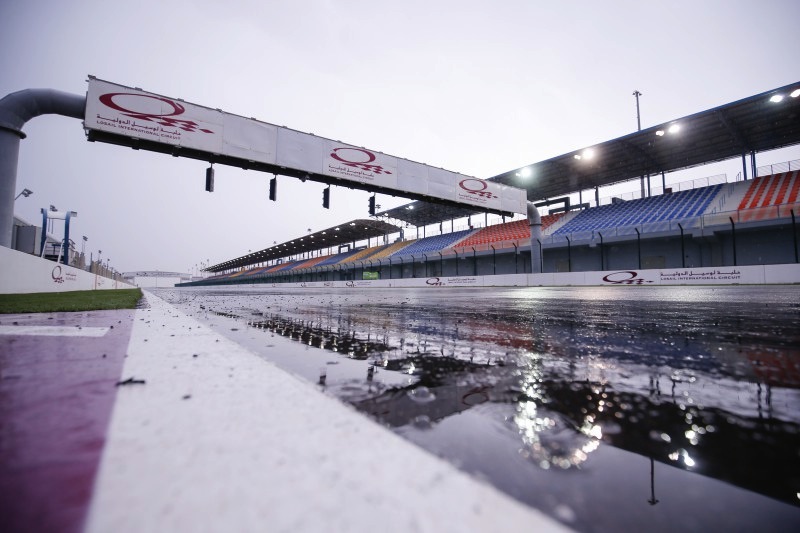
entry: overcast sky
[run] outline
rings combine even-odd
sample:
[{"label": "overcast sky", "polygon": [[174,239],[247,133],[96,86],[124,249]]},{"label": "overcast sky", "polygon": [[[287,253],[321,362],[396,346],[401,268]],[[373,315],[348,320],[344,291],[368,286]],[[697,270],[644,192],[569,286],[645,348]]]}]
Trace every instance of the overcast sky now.
[{"label": "overcast sky", "polygon": [[[153,92],[483,178],[633,132],[636,128],[635,88],[641,93],[642,128],[695,113],[800,80],[799,2],[795,0],[548,1],[522,0],[408,0],[389,2],[370,0],[137,0],[5,0],[0,3],[0,96],[25,88],[51,88],[84,95],[88,75]],[[203,262],[216,263],[357,218],[366,218],[368,193],[333,187],[330,211],[321,208],[322,185],[280,177],[279,202],[267,200],[268,174],[216,165],[216,192],[204,192],[205,163],[86,141],[80,120],[44,115],[28,122],[20,156],[16,191],[29,187],[35,194],[16,200],[16,215],[40,224],[40,209],[51,205],[79,212],[72,226],[73,241],[88,236],[86,253],[102,250],[117,270],[189,270]],[[759,156],[758,165],[800,158],[797,149]],[[379,194],[378,201],[385,209],[406,202]],[[694,178],[715,174],[717,169],[694,169]],[[741,168],[733,161],[731,177]]]}]

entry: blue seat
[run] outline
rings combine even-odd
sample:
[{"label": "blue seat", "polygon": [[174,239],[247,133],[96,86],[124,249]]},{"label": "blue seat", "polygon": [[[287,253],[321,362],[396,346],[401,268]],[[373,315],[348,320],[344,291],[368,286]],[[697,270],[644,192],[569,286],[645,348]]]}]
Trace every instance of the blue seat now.
[{"label": "blue seat", "polygon": [[462,240],[475,230],[463,230],[457,232],[430,237],[422,238],[390,255],[392,257],[419,255],[426,253],[441,251],[455,243]]},{"label": "blue seat", "polygon": [[552,235],[566,235],[575,233],[602,230],[608,228],[642,225],[679,219],[686,219],[702,215],[712,200],[718,194],[722,184],[712,186],[636,200],[601,206],[582,211],[556,231]]}]

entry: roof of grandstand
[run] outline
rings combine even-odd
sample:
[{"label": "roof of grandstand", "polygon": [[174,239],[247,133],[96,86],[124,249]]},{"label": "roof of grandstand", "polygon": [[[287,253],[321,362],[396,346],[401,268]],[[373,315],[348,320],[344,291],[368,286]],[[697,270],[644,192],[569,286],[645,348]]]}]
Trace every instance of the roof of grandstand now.
[{"label": "roof of grandstand", "polygon": [[[784,97],[800,88],[800,81],[734,102],[658,125],[586,148],[574,151],[494,176],[490,180],[526,189],[528,200],[533,201],[556,198],[580,190],[609,185],[638,178],[644,175],[675,171],[733,158],[747,153],[772,150],[800,144],[800,97]],[[440,205],[417,201],[386,211],[379,214],[420,226],[468,216],[480,211],[463,208],[444,208]],[[680,130],[670,135],[670,127],[676,125]],[[771,99],[776,95],[784,95],[779,102]],[[594,152],[592,158],[586,155],[587,150]]]},{"label": "roof of grandstand", "polygon": [[413,225],[419,227],[441,222],[447,220],[452,220],[466,217],[481,212],[470,208],[440,205],[436,203],[430,202],[417,201],[379,213],[378,216],[384,216],[402,221]]},{"label": "roof of grandstand", "polygon": [[382,236],[398,232],[401,228],[380,220],[360,219],[301,237],[234,259],[212,266],[206,269],[211,272],[219,272],[230,269],[242,267],[324,248],[343,245],[370,238]]}]

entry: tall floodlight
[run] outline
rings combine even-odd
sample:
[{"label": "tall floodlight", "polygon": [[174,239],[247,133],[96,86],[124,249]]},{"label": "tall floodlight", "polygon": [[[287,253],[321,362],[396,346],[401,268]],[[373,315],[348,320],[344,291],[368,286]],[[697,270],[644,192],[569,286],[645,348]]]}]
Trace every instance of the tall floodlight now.
[{"label": "tall floodlight", "polygon": [[[639,102],[639,97],[643,94],[639,91],[634,89],[633,96],[635,97],[636,103],[637,127],[637,131],[641,131],[640,109]],[[645,189],[644,176],[641,176],[640,179],[641,193],[641,197],[644,198],[645,196]]]},{"label": "tall floodlight", "polygon": [[641,131],[640,110],[639,102],[639,98],[642,94],[640,91],[636,90],[632,93],[636,100],[637,123],[637,131]]},{"label": "tall floodlight", "polygon": [[14,198],[15,202],[20,196],[28,197],[33,194],[33,191],[30,190],[26,188],[25,188]]}]

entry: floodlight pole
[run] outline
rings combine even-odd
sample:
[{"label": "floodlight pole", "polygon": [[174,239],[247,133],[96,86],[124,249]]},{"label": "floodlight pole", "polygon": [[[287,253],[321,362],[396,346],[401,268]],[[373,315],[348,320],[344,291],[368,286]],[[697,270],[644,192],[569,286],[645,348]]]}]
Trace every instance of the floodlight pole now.
[{"label": "floodlight pole", "polygon": [[[640,108],[639,101],[639,97],[643,94],[639,91],[634,89],[633,95],[636,101],[637,125],[637,131],[641,131]],[[641,197],[645,199],[645,193],[644,176],[641,176],[640,179],[641,193]]]}]

